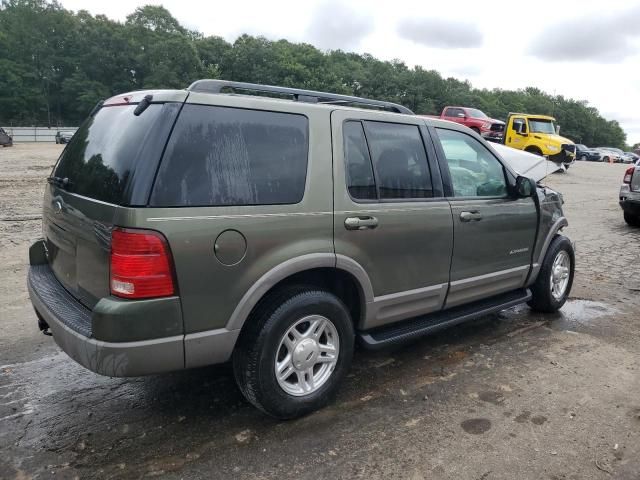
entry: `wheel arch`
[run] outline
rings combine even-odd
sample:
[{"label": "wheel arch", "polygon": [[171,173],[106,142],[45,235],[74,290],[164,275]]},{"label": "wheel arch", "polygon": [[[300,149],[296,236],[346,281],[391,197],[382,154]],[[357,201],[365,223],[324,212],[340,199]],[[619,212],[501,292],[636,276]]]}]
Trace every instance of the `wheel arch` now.
[{"label": "wheel arch", "polygon": [[226,329],[231,330],[240,330],[260,302],[274,291],[293,284],[310,285],[325,289],[339,297],[349,309],[355,325],[367,315],[367,305],[373,302],[373,291],[370,280],[363,267],[349,257],[328,253],[324,254],[308,254],[288,260],[278,265],[267,272],[247,291],[238,304],[227,322]]},{"label": "wheel arch", "polygon": [[553,239],[560,233],[562,229],[568,226],[568,220],[563,215],[554,222],[547,233],[543,242],[542,247],[538,255],[534,260],[530,274],[526,283],[529,287],[536,279],[542,266],[545,256]]},{"label": "wheel arch", "polygon": [[536,154],[539,155],[543,155],[541,148],[535,145],[529,145],[531,146],[527,146],[524,150],[530,153]]}]

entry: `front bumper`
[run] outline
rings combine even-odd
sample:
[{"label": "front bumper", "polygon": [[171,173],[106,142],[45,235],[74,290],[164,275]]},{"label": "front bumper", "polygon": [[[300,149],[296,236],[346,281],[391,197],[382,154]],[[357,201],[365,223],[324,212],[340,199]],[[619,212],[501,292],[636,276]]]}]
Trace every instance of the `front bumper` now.
[{"label": "front bumper", "polygon": [[552,155],[548,155],[548,160],[552,161],[557,164],[570,165],[575,161],[575,153],[563,149],[559,153]]},{"label": "front bumper", "polygon": [[495,142],[498,143],[502,143],[503,137],[503,132],[497,131],[486,131],[481,133],[481,136],[487,141]]}]

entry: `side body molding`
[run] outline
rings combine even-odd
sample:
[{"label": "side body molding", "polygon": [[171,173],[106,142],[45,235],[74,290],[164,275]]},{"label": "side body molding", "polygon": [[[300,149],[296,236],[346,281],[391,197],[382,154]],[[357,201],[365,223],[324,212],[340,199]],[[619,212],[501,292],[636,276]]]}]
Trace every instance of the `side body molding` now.
[{"label": "side body molding", "polygon": [[555,236],[560,230],[569,225],[566,217],[562,216],[553,223],[546,235],[540,251],[537,258],[534,259],[529,277],[525,286],[529,286],[534,283],[537,278],[548,249],[551,242]]}]

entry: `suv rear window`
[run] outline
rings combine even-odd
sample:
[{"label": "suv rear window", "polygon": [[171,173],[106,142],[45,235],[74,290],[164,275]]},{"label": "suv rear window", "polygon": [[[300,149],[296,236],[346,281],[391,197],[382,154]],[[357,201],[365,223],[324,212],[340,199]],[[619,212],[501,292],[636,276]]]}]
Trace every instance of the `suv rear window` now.
[{"label": "suv rear window", "polygon": [[308,156],[308,120],[304,115],[244,109],[189,104],[185,105],[176,123],[161,164],[151,198],[150,205],[163,207],[290,204],[301,202],[305,190]]},{"label": "suv rear window", "polygon": [[67,191],[98,200],[119,205],[146,205],[157,166],[168,135],[181,104],[177,103],[151,104],[139,117],[132,114],[137,105],[113,106],[103,107],[92,117],[88,118],[78,130],[61,155],[53,172],[53,176],[70,179]]}]

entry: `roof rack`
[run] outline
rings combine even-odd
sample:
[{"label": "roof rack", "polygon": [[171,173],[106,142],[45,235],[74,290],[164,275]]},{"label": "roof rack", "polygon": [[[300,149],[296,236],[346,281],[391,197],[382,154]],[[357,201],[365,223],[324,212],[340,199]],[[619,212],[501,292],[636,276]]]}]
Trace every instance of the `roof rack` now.
[{"label": "roof rack", "polygon": [[232,91],[266,93],[289,96],[294,101],[311,103],[352,105],[356,106],[359,105],[371,107],[398,113],[414,115],[414,113],[406,107],[395,103],[337,94],[300,89],[222,80],[206,79],[194,81],[187,89],[188,91],[210,93],[224,93],[223,90],[227,89]]}]

